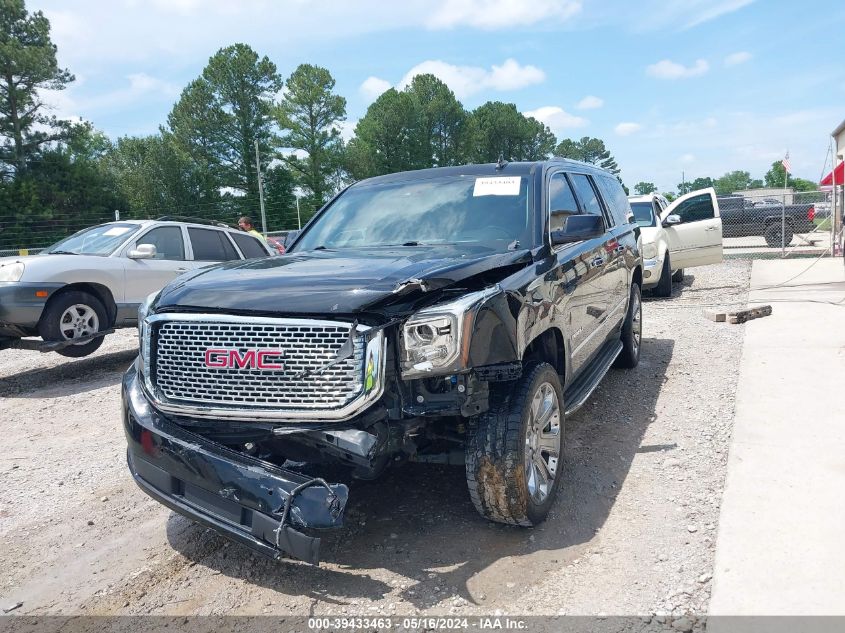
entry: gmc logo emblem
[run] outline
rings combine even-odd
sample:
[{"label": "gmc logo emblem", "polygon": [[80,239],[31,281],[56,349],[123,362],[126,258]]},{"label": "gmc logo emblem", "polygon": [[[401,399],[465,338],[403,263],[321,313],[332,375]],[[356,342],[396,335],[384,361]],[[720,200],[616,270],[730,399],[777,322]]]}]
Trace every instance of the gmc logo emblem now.
[{"label": "gmc logo emblem", "polygon": [[247,349],[243,354],[237,349],[210,348],[204,352],[205,366],[211,368],[227,368],[271,370],[284,370],[284,365],[281,361],[284,354],[283,350],[275,349]]}]

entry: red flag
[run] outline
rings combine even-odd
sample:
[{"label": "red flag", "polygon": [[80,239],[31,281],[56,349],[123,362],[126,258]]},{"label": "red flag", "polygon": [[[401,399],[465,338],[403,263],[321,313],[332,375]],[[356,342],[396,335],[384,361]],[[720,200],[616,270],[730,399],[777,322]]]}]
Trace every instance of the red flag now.
[{"label": "red flag", "polygon": [[791,166],[789,158],[789,153],[787,152],[785,157],[781,162],[787,174],[791,173]]}]

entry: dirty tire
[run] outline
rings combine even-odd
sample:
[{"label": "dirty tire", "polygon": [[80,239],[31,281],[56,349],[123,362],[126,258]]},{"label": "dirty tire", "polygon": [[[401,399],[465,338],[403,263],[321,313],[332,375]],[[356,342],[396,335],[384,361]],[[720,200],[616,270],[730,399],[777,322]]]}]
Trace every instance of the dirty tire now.
[{"label": "dirty tire", "polygon": [[779,248],[783,245],[789,246],[793,238],[793,230],[789,223],[785,225],[783,233],[783,242],[781,238],[781,224],[776,222],[771,224],[765,229],[764,238],[768,246],[774,248]]},{"label": "dirty tire", "polygon": [[[39,334],[46,341],[62,341],[68,338],[61,332],[61,321],[64,314],[73,306],[83,306],[89,309],[96,315],[97,323],[97,331],[107,328],[108,318],[105,308],[100,300],[91,294],[79,291],[66,291],[54,296],[49,302],[41,317],[38,327]],[[67,357],[77,358],[89,355],[96,351],[103,343],[104,337],[99,337],[85,344],[68,346],[56,352]]]},{"label": "dirty tire", "polygon": [[[471,499],[478,512],[487,519],[497,522],[530,527],[538,524],[545,519],[555,499],[562,475],[564,408],[561,385],[556,371],[549,363],[540,363],[526,368],[521,379],[505,394],[501,393],[492,398],[490,410],[474,419],[468,431],[466,454],[466,476]],[[537,395],[548,389],[547,385],[551,386],[556,396],[559,409],[557,446],[558,454],[553,480],[544,499],[540,503],[532,496],[526,471],[526,450],[532,421],[532,402]]]},{"label": "dirty tire", "polygon": [[628,310],[622,327],[621,336],[623,347],[613,366],[629,369],[636,367],[639,361],[642,337],[642,310],[641,291],[639,285],[632,284]]},{"label": "dirty tire", "polygon": [[672,278],[670,257],[667,251],[664,259],[660,279],[654,290],[654,295],[661,297],[670,297],[672,290]]},{"label": "dirty tire", "polygon": [[672,281],[678,283],[683,282],[684,278],[684,269],[678,269],[672,276]]}]

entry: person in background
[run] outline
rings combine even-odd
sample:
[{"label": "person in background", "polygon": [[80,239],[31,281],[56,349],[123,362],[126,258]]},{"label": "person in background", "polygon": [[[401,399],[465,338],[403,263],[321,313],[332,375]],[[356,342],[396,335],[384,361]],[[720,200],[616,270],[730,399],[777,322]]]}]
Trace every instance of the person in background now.
[{"label": "person in background", "polygon": [[266,240],[264,236],[255,228],[252,218],[248,216],[241,216],[238,221],[238,225],[240,229],[255,236],[256,237],[261,239],[266,245]]}]

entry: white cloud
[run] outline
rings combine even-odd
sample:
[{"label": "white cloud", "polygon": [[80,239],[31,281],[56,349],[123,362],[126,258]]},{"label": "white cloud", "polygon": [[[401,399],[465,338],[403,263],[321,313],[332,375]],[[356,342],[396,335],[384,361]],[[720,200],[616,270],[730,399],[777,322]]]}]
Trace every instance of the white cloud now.
[{"label": "white cloud", "polygon": [[752,57],[751,53],[745,51],[741,51],[729,55],[725,57],[724,61],[724,65],[729,67],[744,63],[750,60]]},{"label": "white cloud", "polygon": [[475,66],[458,66],[439,60],[428,60],[418,64],[408,71],[397,86],[400,90],[407,86],[415,76],[428,73],[433,74],[449,86],[458,99],[462,99],[484,90],[506,91],[518,89],[545,81],[545,73],[540,69],[531,65],[521,65],[513,59],[507,59],[501,66],[493,65],[489,70]]},{"label": "white cloud", "polygon": [[651,76],[660,79],[671,79],[669,80],[698,76],[706,73],[709,69],[708,61],[701,59],[696,60],[695,64],[691,66],[685,66],[667,59],[654,64],[647,66],[646,73]]},{"label": "white cloud", "polygon": [[359,92],[369,101],[373,101],[390,88],[391,88],[390,82],[371,75],[359,86]]},{"label": "white cloud", "polygon": [[545,106],[534,110],[523,112],[525,116],[532,117],[548,126],[551,130],[557,134],[562,131],[571,128],[577,128],[587,126],[589,122],[586,118],[573,115],[568,113],[561,108],[556,106]]},{"label": "white cloud", "polygon": [[683,28],[691,28],[719,17],[726,14],[734,12],[750,4],[755,0],[726,0],[718,1],[709,0],[698,10],[691,11],[691,17]]},{"label": "white cloud", "polygon": [[601,108],[604,104],[604,100],[596,96],[588,95],[583,98],[576,104],[576,108],[583,110],[592,109],[596,109]]},{"label": "white cloud", "polygon": [[641,130],[643,126],[637,123],[633,122],[622,122],[615,126],[614,130],[618,135],[623,136],[628,136],[637,132]]},{"label": "white cloud", "polygon": [[337,123],[335,127],[340,133],[341,137],[345,142],[349,140],[354,137],[354,132],[358,122],[357,118],[356,120],[347,120]]},{"label": "white cloud", "polygon": [[680,158],[680,162],[685,164],[689,164],[695,162],[695,157],[694,155],[690,153],[685,153],[687,154],[683,154]]},{"label": "white cloud", "polygon": [[507,29],[547,22],[551,20],[562,22],[571,18],[582,10],[581,0],[444,0],[426,22],[428,27],[434,29],[445,29],[466,26],[487,30]]}]

